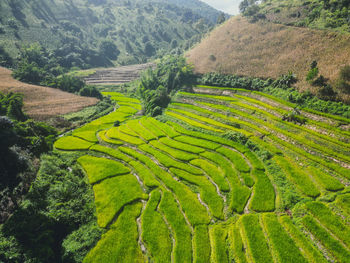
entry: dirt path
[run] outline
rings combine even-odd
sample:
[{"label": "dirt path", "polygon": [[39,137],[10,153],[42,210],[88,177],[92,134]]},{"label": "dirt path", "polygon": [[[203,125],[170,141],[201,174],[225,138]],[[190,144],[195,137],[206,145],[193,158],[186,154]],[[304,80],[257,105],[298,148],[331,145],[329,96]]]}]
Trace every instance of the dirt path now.
[{"label": "dirt path", "polygon": [[140,73],[144,70],[151,67],[156,66],[152,63],[148,63],[144,64],[141,64],[125,66],[113,68],[97,69],[95,74],[89,76],[84,79],[87,84],[94,85],[118,85],[130,82],[140,77]]},{"label": "dirt path", "polygon": [[83,97],[62,91],[57,89],[34,85],[27,84],[16,80],[11,76],[12,71],[2,67],[0,67],[0,92],[7,93],[11,92],[22,93],[24,96],[24,111],[31,117],[37,120],[46,120],[60,115],[78,111],[88,106],[94,105],[99,101],[95,98]]}]

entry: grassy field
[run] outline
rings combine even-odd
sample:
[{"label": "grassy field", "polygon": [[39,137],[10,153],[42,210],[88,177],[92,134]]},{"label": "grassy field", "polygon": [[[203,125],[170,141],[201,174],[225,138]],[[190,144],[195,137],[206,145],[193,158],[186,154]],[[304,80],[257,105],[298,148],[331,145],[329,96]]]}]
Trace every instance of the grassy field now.
[{"label": "grassy field", "polygon": [[307,117],[307,124],[302,126],[280,120],[280,114],[288,105],[282,101],[276,102],[274,98],[241,90],[238,96],[226,96],[210,95],[216,89],[207,87],[207,93],[180,93],[161,118],[163,122],[154,118],[133,116],[137,111],[124,107],[141,106],[139,101],[117,93],[104,93],[119,103],[130,103],[110,114],[94,121],[55,142],[56,151],[79,151],[81,157],[77,161],[81,166],[94,190],[98,225],[105,229],[105,233],[83,262],[306,262],[348,262],[350,245],[349,167],[349,148],[350,136],[338,127],[329,127],[330,119],[324,116],[317,121],[318,113],[314,111],[312,120]]}]

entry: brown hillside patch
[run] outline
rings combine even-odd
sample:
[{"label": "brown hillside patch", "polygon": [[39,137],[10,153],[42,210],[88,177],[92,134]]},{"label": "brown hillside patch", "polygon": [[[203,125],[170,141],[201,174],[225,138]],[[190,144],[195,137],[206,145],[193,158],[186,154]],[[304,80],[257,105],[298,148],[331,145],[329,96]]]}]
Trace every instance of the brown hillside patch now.
[{"label": "brown hillside patch", "polygon": [[244,17],[238,16],[231,19],[211,32],[209,36],[186,54],[188,60],[194,64],[196,71],[200,73],[215,72],[267,78],[271,77],[275,78],[290,71],[296,74],[300,81],[298,86],[303,89],[308,88],[305,78],[310,64],[313,60],[317,60],[321,74],[333,81],[338,77],[340,67],[350,63],[350,34],[340,34],[333,32],[286,26],[265,22],[249,23]]},{"label": "brown hillside patch", "polygon": [[22,93],[24,96],[24,110],[29,116],[37,120],[44,120],[64,114],[79,111],[85,107],[94,105],[99,101],[95,98],[82,97],[56,89],[23,83],[14,79],[11,75],[12,72],[6,68],[0,67],[0,92],[4,92],[6,93],[11,92]]}]

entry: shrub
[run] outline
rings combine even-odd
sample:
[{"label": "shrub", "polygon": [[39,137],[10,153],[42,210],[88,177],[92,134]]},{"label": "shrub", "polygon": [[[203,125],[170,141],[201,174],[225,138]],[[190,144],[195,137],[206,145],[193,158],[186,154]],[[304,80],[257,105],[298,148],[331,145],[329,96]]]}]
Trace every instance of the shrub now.
[{"label": "shrub", "polygon": [[80,96],[91,97],[95,97],[99,99],[102,99],[102,95],[98,89],[94,86],[86,86],[84,87],[79,90],[79,94]]},{"label": "shrub", "polygon": [[310,84],[318,75],[319,71],[317,67],[310,69],[307,74],[306,79]]}]

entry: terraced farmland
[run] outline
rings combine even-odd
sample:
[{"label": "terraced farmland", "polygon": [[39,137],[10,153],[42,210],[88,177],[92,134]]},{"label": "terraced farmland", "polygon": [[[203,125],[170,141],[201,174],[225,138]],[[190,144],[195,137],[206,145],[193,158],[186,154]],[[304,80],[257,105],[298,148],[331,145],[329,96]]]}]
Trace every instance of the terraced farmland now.
[{"label": "terraced farmland", "polygon": [[306,110],[300,111],[308,121],[303,125],[282,121],[282,115],[289,112],[294,106],[264,94],[249,91],[197,86],[194,93],[180,92],[161,118],[165,123],[151,117],[138,117],[134,115],[140,108],[139,101],[116,93],[106,93],[120,105],[116,111],[76,130],[71,135],[59,139],[55,144],[56,149],[62,151],[81,151],[81,157],[77,160],[84,170],[94,191],[98,225],[106,230],[101,239],[85,258],[84,262],[275,262],[349,262],[350,256],[350,149],[350,133],[347,129],[350,120]]}]

